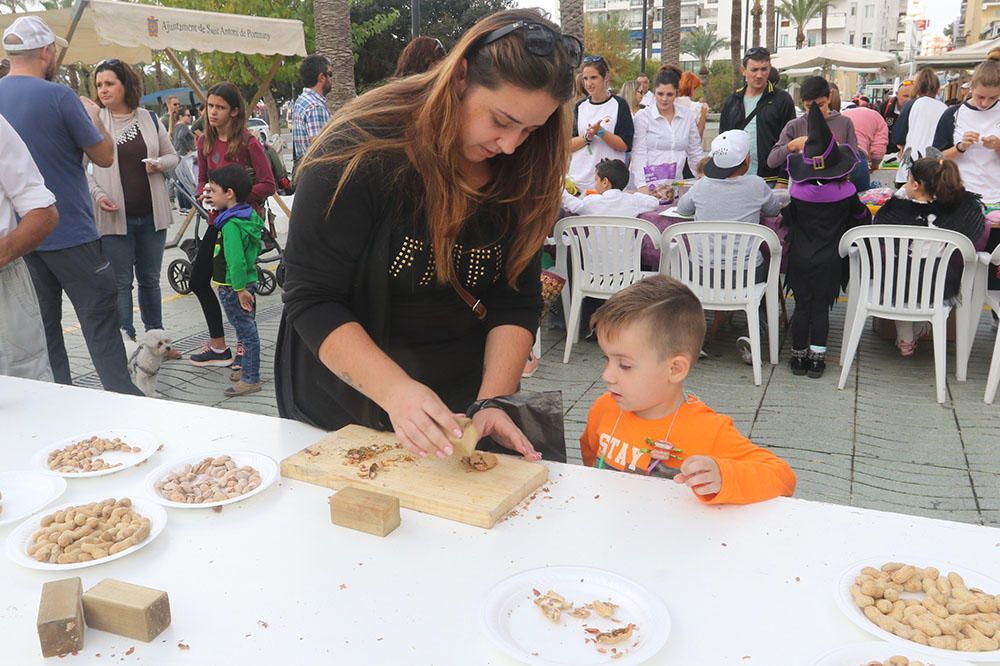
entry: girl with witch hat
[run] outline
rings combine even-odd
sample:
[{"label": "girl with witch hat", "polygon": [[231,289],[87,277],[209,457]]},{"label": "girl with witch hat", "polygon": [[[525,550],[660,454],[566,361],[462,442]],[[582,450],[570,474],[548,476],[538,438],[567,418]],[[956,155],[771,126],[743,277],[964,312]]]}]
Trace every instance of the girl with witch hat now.
[{"label": "girl with witch hat", "polygon": [[838,145],[818,105],[813,105],[809,110],[807,139],[803,151],[787,156],[787,168],[791,183],[789,190],[791,200],[783,215],[783,224],[789,228],[790,251],[785,283],[795,297],[795,310],[790,322],[792,341],[792,374],[820,378],[825,370],[825,356],[829,327],[829,311],[839,294],[844,276],[843,263],[838,251],[839,241],[846,229],[870,222],[870,212],[860,200],[850,178],[859,158],[850,146]]}]

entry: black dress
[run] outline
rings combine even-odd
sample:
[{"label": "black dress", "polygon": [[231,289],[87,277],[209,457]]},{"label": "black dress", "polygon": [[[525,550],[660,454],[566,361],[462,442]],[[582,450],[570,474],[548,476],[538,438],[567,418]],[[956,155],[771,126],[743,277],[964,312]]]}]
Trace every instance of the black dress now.
[{"label": "black dress", "polygon": [[353,423],[390,431],[388,416],[377,405],[339,379],[318,360],[319,347],[333,330],[349,322],[358,322],[380,348],[414,379],[432,388],[452,411],[463,412],[475,400],[482,380],[486,337],[490,330],[500,325],[516,325],[535,333],[542,306],[540,287],[540,252],[518,278],[515,289],[508,285],[504,272],[513,238],[509,206],[485,203],[462,228],[453,258],[456,275],[463,286],[486,305],[489,314],[480,322],[449,284],[437,283],[424,214],[420,202],[421,183],[413,167],[401,156],[368,157],[344,186],[333,207],[327,210],[341,173],[339,167],[315,167],[303,171],[298,184],[285,255],[284,311],[278,337],[275,371],[279,414],[331,430]]}]

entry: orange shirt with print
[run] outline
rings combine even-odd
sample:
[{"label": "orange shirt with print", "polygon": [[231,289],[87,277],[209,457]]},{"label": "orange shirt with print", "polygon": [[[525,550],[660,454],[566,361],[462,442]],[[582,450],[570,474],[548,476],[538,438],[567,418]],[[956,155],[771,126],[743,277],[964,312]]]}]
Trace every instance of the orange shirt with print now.
[{"label": "orange shirt with print", "polygon": [[[650,447],[647,438],[654,441],[667,439],[674,448],[681,450],[682,458],[697,455],[711,456],[719,465],[722,481],[721,491],[713,495],[694,495],[704,502],[712,504],[747,504],[793,494],[796,482],[795,474],[787,463],[769,451],[755,445],[736,429],[730,417],[716,413],[696,397],[689,395],[679,410],[660,419],[646,420],[620,408],[610,394],[606,393],[595,402],[589,413],[586,429],[580,439],[583,462],[592,467],[603,455],[605,467],[627,472],[646,474],[653,460],[647,451]],[[681,466],[682,460],[664,460],[659,464],[677,468]]]}]

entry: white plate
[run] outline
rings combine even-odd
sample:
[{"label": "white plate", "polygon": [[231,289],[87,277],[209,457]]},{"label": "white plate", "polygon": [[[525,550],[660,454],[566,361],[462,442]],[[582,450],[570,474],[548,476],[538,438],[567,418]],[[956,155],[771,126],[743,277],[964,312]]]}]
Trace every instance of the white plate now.
[{"label": "white plate", "polygon": [[877,660],[883,662],[893,656],[904,656],[913,661],[921,661],[927,666],[972,666],[968,661],[948,660],[942,660],[935,657],[926,656],[915,650],[909,649],[905,650],[895,645],[879,641],[873,641],[846,645],[831,651],[816,662],[814,666],[864,666],[869,662]]},{"label": "white plate", "polygon": [[[158,503],[169,508],[190,509],[200,509],[226,505],[247,499],[262,492],[274,483],[278,479],[279,469],[277,462],[268,456],[259,453],[247,451],[216,451],[202,453],[166,463],[151,471],[144,479],[143,487],[147,495]],[[238,467],[248,465],[259,471],[261,478],[261,484],[251,491],[239,496],[225,500],[195,504],[179,503],[163,497],[156,489],[154,484],[172,472],[181,470],[186,464],[196,465],[207,457],[217,457],[229,454]]]},{"label": "white plate", "polygon": [[19,521],[40,510],[63,495],[67,486],[66,481],[60,477],[36,471],[18,470],[0,472],[0,487],[2,510],[0,514],[0,526]]},{"label": "white plate", "polygon": [[[664,603],[646,588],[631,580],[610,572],[586,567],[554,566],[525,571],[498,583],[486,596],[480,619],[485,633],[507,654],[524,663],[555,666],[587,666],[603,664],[639,664],[651,658],[659,652],[667,641],[670,633],[670,616]],[[620,606],[615,614],[618,624],[593,612],[588,619],[577,619],[564,612],[559,626],[544,617],[535,603],[533,588],[543,593],[554,590],[578,607],[596,600],[610,601]],[[597,652],[598,645],[592,642],[585,644],[584,625],[605,630],[632,623],[638,627],[629,640],[613,646],[601,646],[609,650],[604,654]],[[612,659],[611,647],[628,652],[624,657]]]},{"label": "white plate", "polygon": [[[867,632],[894,645],[898,649],[910,650],[941,660],[960,658],[969,662],[983,662],[1000,661],[1000,650],[984,652],[963,652],[923,646],[899,637],[882,629],[868,619],[853,601],[850,590],[855,578],[865,566],[879,567],[888,562],[905,562],[923,568],[930,566],[937,568],[941,573],[955,572],[962,576],[968,587],[976,587],[993,594],[1000,594],[1000,582],[987,576],[960,566],[942,562],[911,557],[872,557],[853,564],[834,580],[834,596],[840,610],[852,621]],[[902,598],[923,596],[921,595],[903,593]]]},{"label": "white plate", "polygon": [[[163,443],[159,437],[147,431],[130,429],[95,429],[95,431],[66,438],[52,444],[36,452],[32,459],[32,467],[53,474],[71,479],[96,477],[112,474],[135,466],[151,457]],[[141,451],[137,453],[107,452],[100,456],[108,464],[121,463],[121,466],[90,472],[58,472],[50,469],[47,461],[49,453],[84,440],[94,436],[109,439],[118,438],[133,447],[139,446]]]},{"label": "white plate", "polygon": [[[72,564],[55,564],[37,561],[26,553],[31,541],[32,536],[40,527],[40,518],[34,517],[19,525],[6,539],[6,551],[8,558],[18,565],[37,570],[60,571],[84,568],[102,564],[124,557],[142,548],[152,542],[163,530],[166,524],[167,516],[166,511],[158,505],[144,498],[131,497],[133,511],[151,520],[151,527],[149,536],[141,542],[129,548],[104,558]],[[77,502],[58,507],[47,513],[54,513],[71,507],[84,505],[103,500],[105,497]]]},{"label": "white plate", "polygon": [[[669,217],[674,217],[693,220],[695,216],[691,215],[691,216],[680,214],[676,206],[672,206],[659,213],[660,216]],[[621,663],[621,659],[615,661]]]}]

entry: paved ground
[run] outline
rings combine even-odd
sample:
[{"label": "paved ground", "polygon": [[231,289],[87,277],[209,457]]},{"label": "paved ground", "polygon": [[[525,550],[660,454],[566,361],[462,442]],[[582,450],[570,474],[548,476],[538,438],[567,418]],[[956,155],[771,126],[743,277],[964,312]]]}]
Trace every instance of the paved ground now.
[{"label": "paved ground", "polygon": [[[729,414],[743,433],[787,459],[798,473],[797,497],[1000,527],[1000,405],[986,406],[982,400],[994,333],[987,316],[982,316],[966,383],[955,382],[953,345],[949,345],[949,401],[941,406],[935,402],[933,356],[930,346],[924,343],[913,359],[900,358],[892,345],[867,331],[846,389],[836,390],[844,303],[834,309],[830,355],[834,360],[823,379],[794,377],[787,368],[788,348],[782,339],[782,365],[765,367],[763,385],[754,387],[750,368],[741,362],[734,348],[740,325],[725,326],[704,346],[710,357],[698,363],[687,387],[718,411]],[[228,385],[229,370],[196,368],[185,361],[168,362],[161,371],[160,390],[166,399],[274,415],[273,354],[281,305],[279,289],[274,295],[259,298],[259,325],[262,341],[262,393],[227,400],[222,393]],[[523,384],[529,390],[559,389],[565,398],[567,442],[571,461],[580,463],[578,440],[590,405],[603,391],[601,353],[595,342],[583,341],[574,347],[570,364],[562,365],[564,331],[543,331],[543,356],[537,375]],[[207,336],[196,298],[175,294],[163,278],[164,323],[183,352],[196,351]],[[100,386],[69,303],[64,324],[76,384]],[[167,251],[164,265],[184,255],[177,249]],[[167,233],[176,234],[177,224]]]}]

